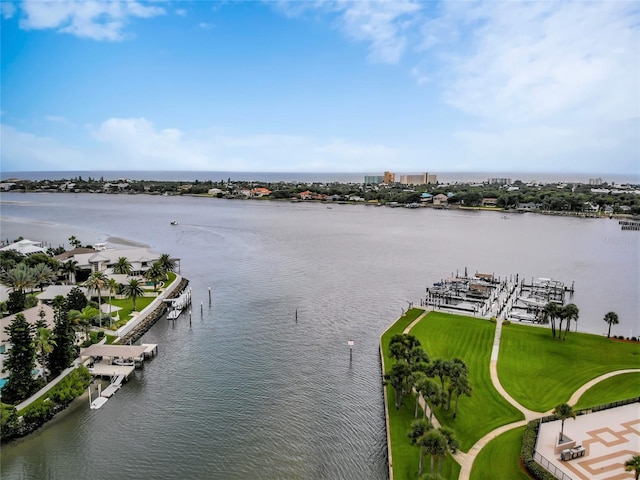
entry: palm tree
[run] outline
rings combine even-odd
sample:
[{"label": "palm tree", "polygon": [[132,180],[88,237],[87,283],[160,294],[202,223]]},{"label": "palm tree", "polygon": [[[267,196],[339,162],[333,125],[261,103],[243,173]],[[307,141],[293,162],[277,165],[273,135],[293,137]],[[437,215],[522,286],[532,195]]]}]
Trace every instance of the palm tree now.
[{"label": "palm tree", "polygon": [[570,328],[571,320],[574,320],[576,323],[576,332],[577,330],[577,323],[579,316],[579,309],[575,304],[571,303],[572,304],[568,304],[562,308],[562,315],[566,320],[567,322],[564,334],[563,340],[566,339],[566,336]]},{"label": "palm tree", "polygon": [[150,268],[145,272],[145,277],[153,283],[154,291],[158,290],[157,289],[157,284],[161,281],[166,280],[167,276],[166,272],[162,266],[159,262],[154,262]]},{"label": "palm tree", "polygon": [[63,273],[67,275],[67,284],[71,285],[75,283],[75,275],[77,272],[78,266],[77,268],[78,262],[74,260],[69,260],[62,263],[62,267],[61,269]]},{"label": "palm tree", "polygon": [[106,284],[109,294],[109,315],[110,325],[111,327],[112,315],[112,306],[111,302],[112,296],[115,293],[119,290],[120,285],[116,280],[112,278],[108,278]]},{"label": "palm tree", "polygon": [[604,317],[604,321],[609,324],[608,334],[607,337],[610,338],[610,334],[611,328],[612,325],[616,325],[619,323],[619,319],[617,313],[613,312],[608,312]]},{"label": "palm tree", "polygon": [[440,359],[435,359],[429,366],[427,374],[431,377],[438,377],[441,383],[441,387],[444,392],[445,389],[445,379],[447,378],[450,365],[451,362]]},{"label": "palm tree", "polygon": [[634,471],[635,479],[636,480],[640,479],[640,455],[634,455],[629,459],[625,462],[624,467],[625,465],[625,471],[630,471],[628,472]]},{"label": "palm tree", "polygon": [[130,279],[129,283],[122,285],[122,292],[127,298],[131,298],[133,302],[133,310],[136,311],[136,299],[144,295],[144,291],[143,290],[140,282],[136,279]]},{"label": "palm tree", "polygon": [[47,284],[51,283],[56,279],[56,275],[53,269],[48,265],[44,263],[39,263],[32,267],[31,266],[32,273],[34,277],[35,284],[40,287],[41,291],[43,290],[43,286]]},{"label": "palm tree", "polygon": [[430,473],[434,474],[435,461],[437,458],[440,463],[442,457],[447,453],[447,440],[440,430],[433,429],[428,431],[419,439],[418,444],[430,455],[431,463]]},{"label": "palm tree", "polygon": [[470,398],[472,392],[472,388],[469,382],[467,375],[460,375],[451,379],[451,383],[454,387],[453,391],[456,395],[456,399],[453,416],[454,420],[456,418],[460,396],[464,394]]},{"label": "palm tree", "polygon": [[[444,438],[446,443],[446,451],[455,454],[459,446],[454,430],[448,427],[443,426],[438,429]],[[443,455],[439,459],[438,472],[438,476],[441,472]]]},{"label": "palm tree", "polygon": [[576,414],[574,411],[572,406],[566,403],[562,403],[557,405],[552,412],[557,418],[561,420],[561,430],[559,439],[559,443],[563,441],[563,435],[564,423],[566,419],[571,418],[576,419]]},{"label": "palm tree", "polygon": [[[432,421],[434,410],[437,406],[443,405],[446,400],[446,395],[439,385],[433,380],[429,379],[421,385],[420,392],[425,402],[429,408],[430,412],[429,420]],[[426,408],[424,414],[426,417]]]},{"label": "palm tree", "polygon": [[96,290],[98,294],[98,310],[100,315],[99,324],[100,328],[102,328],[102,321],[101,298],[101,293],[107,281],[106,275],[102,272],[94,272],[87,280],[84,285],[90,290]]},{"label": "palm tree", "polygon": [[0,284],[8,287],[10,291],[15,291],[23,293],[28,289],[32,289],[36,284],[36,279],[32,268],[28,267],[25,263],[19,263],[14,268],[0,271]]},{"label": "palm tree", "polygon": [[410,386],[410,381],[412,372],[410,367],[404,360],[400,360],[392,366],[390,373],[384,375],[386,382],[393,387],[395,391],[395,404],[397,410],[402,406],[402,401],[405,394],[408,393]]},{"label": "palm tree", "polygon": [[93,307],[87,306],[80,311],[76,310],[70,310],[68,313],[68,318],[71,323],[74,327],[74,329],[81,330],[85,335],[85,340],[89,339],[89,335],[88,331],[90,326],[93,319],[101,313]]},{"label": "palm tree", "polygon": [[161,265],[162,268],[166,273],[175,271],[176,263],[176,261],[169,256],[171,255],[164,253],[166,254],[161,254],[161,255],[157,262]]},{"label": "palm tree", "polygon": [[48,355],[52,352],[56,343],[52,336],[52,331],[47,328],[39,327],[36,332],[35,342],[35,348],[39,356],[40,364],[42,368],[42,375],[46,383],[47,379],[46,373],[48,365],[47,362]]},{"label": "palm tree", "polygon": [[552,333],[554,339],[556,335],[556,325],[555,321],[560,315],[560,310],[558,305],[553,302],[548,302],[544,307],[542,311],[542,317],[544,322],[551,321]]},{"label": "palm tree", "polygon": [[119,257],[115,263],[112,268],[114,273],[126,275],[130,275],[132,271],[132,265],[126,257]]},{"label": "palm tree", "polygon": [[72,235],[69,239],[68,238],[70,244],[73,248],[77,248],[81,246],[81,241],[76,238],[76,237]]},{"label": "palm tree", "polygon": [[412,445],[416,445],[420,446],[420,459],[419,464],[418,475],[421,475],[423,471],[424,457],[427,452],[425,448],[422,447],[423,439],[426,433],[434,428],[432,424],[425,419],[419,419],[414,421],[411,425],[411,429],[408,433],[408,436]]}]

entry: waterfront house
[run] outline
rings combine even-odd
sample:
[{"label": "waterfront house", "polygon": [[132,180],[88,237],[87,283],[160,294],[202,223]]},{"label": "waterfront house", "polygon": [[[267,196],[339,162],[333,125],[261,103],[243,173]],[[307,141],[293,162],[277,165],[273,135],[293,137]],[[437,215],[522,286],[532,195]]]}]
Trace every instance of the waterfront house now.
[{"label": "waterfront house", "polygon": [[27,256],[36,253],[45,253],[46,249],[42,247],[42,243],[40,242],[33,241],[26,239],[25,239],[15,242],[1,248],[2,251],[12,250]]},{"label": "waterfront house", "polygon": [[493,197],[482,198],[482,206],[485,207],[496,207],[497,205],[497,198]]},{"label": "waterfront house", "polygon": [[51,305],[54,299],[58,296],[66,297],[74,288],[78,288],[85,296],[89,301],[90,297],[87,288],[83,287],[78,287],[75,285],[49,285],[38,295],[38,299],[42,304],[47,305]]},{"label": "waterfront house", "polygon": [[307,190],[302,192],[301,191],[298,195],[302,200],[306,200],[310,199],[313,194],[311,191]]},{"label": "waterfront house", "polygon": [[250,192],[251,197],[260,197],[269,196],[272,192],[272,191],[266,188],[262,187],[255,187],[257,188],[253,188]]},{"label": "waterfront house", "polygon": [[523,202],[518,205],[517,210],[522,212],[527,211],[531,211],[539,209],[539,204],[537,204],[533,202]]},{"label": "waterfront house", "polygon": [[445,205],[448,203],[448,199],[447,195],[443,194],[438,194],[433,197],[433,204],[436,205]]},{"label": "waterfront house", "polygon": [[143,247],[119,249],[97,251],[86,253],[75,254],[72,259],[77,262],[77,268],[80,270],[88,270],[92,273],[95,272],[102,272],[106,274],[113,274],[113,267],[117,262],[120,257],[125,257],[130,262],[132,269],[132,275],[143,275],[151,266],[154,262],[158,261],[161,255],[153,252]]}]

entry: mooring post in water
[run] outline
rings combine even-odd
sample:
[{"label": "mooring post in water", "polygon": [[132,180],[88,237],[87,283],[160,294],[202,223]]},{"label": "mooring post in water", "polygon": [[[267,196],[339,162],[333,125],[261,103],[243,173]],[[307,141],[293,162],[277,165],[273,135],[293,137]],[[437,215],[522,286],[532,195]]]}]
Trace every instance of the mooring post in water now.
[{"label": "mooring post in water", "polygon": [[189,319],[191,325],[192,315],[192,311],[190,308],[189,313]]},{"label": "mooring post in water", "polygon": [[201,319],[203,316],[203,303],[201,300]]},{"label": "mooring post in water", "polygon": [[295,319],[297,325],[298,322],[298,310],[296,307],[295,314]]},{"label": "mooring post in water", "polygon": [[209,287],[208,290],[208,296],[209,302],[209,306],[211,306],[211,287]]},{"label": "mooring post in water", "polygon": [[350,349],[350,364],[352,361],[352,355],[353,347],[355,342],[352,340],[348,340],[348,345]]}]

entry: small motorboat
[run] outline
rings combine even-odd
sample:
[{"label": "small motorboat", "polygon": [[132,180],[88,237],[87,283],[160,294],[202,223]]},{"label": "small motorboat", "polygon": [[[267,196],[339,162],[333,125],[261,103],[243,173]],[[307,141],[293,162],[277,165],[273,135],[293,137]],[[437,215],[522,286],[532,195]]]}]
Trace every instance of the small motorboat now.
[{"label": "small motorboat", "polygon": [[176,225],[179,223],[175,220],[173,220],[169,223],[172,225]]}]

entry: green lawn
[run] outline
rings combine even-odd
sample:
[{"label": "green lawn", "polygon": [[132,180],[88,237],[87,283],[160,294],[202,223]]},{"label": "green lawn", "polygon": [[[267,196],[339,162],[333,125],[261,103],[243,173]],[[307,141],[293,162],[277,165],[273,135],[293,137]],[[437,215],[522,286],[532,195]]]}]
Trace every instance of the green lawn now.
[{"label": "green lawn", "polygon": [[[392,462],[394,474],[394,480],[411,480],[416,479],[419,461],[419,449],[411,444],[407,435],[410,425],[414,418],[415,396],[407,396],[403,402],[403,406],[397,411],[395,407],[395,394],[393,388],[385,387],[387,394],[392,457]],[[410,323],[424,312],[420,309],[411,309],[385,332],[382,337],[382,343],[386,370],[390,369],[393,361],[388,352],[388,344],[391,337],[402,332]],[[457,479],[461,468],[449,455],[442,466],[442,476],[446,479]],[[425,460],[425,472],[429,471],[429,461],[428,456]]]},{"label": "green lawn", "polygon": [[[127,320],[131,314],[133,310],[133,304],[131,299],[112,299],[110,303],[114,306],[120,307],[122,309],[117,312],[119,320]],[[137,311],[141,311],[151,303],[156,297],[148,297],[138,297],[136,300],[136,307]]]},{"label": "green lawn", "polygon": [[473,465],[470,477],[471,480],[497,479],[514,480],[530,480],[528,474],[524,472],[520,465],[520,452],[524,427],[520,427],[506,432],[492,440],[481,450]]},{"label": "green lawn", "polygon": [[572,393],[585,383],[602,374],[619,369],[640,368],[640,344],[616,342],[602,336],[570,332],[565,341],[552,338],[550,329],[512,324],[503,328],[502,333],[498,370],[501,383],[511,396],[524,406],[535,411],[544,412],[554,408],[557,404],[568,401]]},{"label": "green lawn", "polygon": [[574,407],[576,409],[581,409],[640,396],[640,373],[625,373],[603,380],[586,391],[580,398],[578,402]]},{"label": "green lawn", "polygon": [[441,423],[454,429],[463,451],[468,451],[476,441],[499,426],[524,419],[523,414],[505,400],[492,385],[489,370],[490,357],[496,325],[488,321],[465,316],[435,312],[431,312],[410,332],[418,338],[431,359],[439,358],[448,359],[459,357],[467,364],[469,371],[469,379],[473,389],[471,398],[464,396],[460,400],[457,418],[452,419],[454,400],[450,411],[436,409],[435,413]]}]

